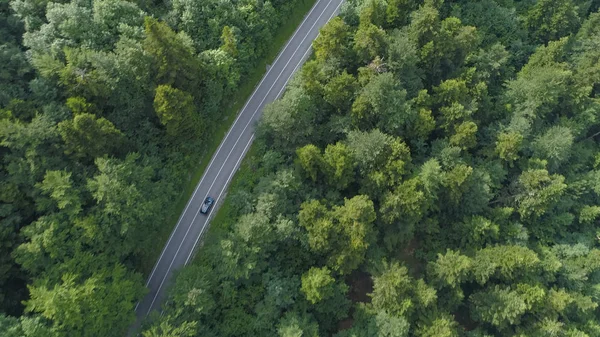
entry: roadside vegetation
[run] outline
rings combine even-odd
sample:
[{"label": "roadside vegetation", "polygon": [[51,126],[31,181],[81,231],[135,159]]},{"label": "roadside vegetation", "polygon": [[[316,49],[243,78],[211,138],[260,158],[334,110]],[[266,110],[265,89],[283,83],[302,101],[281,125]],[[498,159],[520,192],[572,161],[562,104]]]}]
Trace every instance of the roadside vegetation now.
[{"label": "roadside vegetation", "polygon": [[600,145],[600,5],[599,1],[545,0],[530,1],[350,0],[314,41],[314,54],[290,85],[284,96],[266,108],[250,156],[246,159],[193,264],[181,270],[172,288],[164,315],[142,333],[143,337],[196,336],[475,337],[508,336],[531,337],[591,337],[600,335]]},{"label": "roadside vegetation", "polygon": [[4,337],[124,336],[134,317],[133,307],[144,293],[145,278],[162,248],[180,210],[174,200],[183,200],[202,159],[209,158],[220,130],[226,130],[237,110],[232,97],[243,101],[265,70],[265,64],[271,60],[312,4],[311,0],[277,1],[199,1],[179,0],[163,2],[107,0],[53,1],[11,0],[0,2],[0,147],[0,335]]}]

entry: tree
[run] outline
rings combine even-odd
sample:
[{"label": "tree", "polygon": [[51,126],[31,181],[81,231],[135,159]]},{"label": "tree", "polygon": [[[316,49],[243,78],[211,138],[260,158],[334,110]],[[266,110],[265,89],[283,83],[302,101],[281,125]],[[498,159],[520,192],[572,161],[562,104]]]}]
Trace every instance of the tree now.
[{"label": "tree", "polygon": [[354,76],[344,71],[343,73],[334,77],[324,85],[324,97],[325,101],[332,105],[339,112],[344,112],[350,108],[356,92],[358,91],[358,84]]},{"label": "tree", "polygon": [[168,26],[164,22],[160,22],[156,19],[146,16],[144,22],[145,33],[144,48],[153,58],[155,66],[157,70],[156,79],[156,83],[160,84],[171,85],[176,88],[192,92],[196,90],[198,74],[200,73],[199,62],[194,56],[194,50],[190,38],[184,33],[177,34]]},{"label": "tree", "polygon": [[320,171],[322,164],[323,157],[320,150],[313,144],[309,144],[296,150],[298,161],[300,165],[304,171],[313,182],[317,181],[318,174]]},{"label": "tree", "polygon": [[365,64],[375,59],[376,56],[382,56],[387,46],[386,44],[385,31],[371,23],[361,23],[355,35],[353,48],[356,53],[360,63]]},{"label": "tree", "polygon": [[440,317],[437,317],[428,324],[421,326],[417,331],[416,336],[423,337],[455,337],[459,336],[457,329],[457,323],[448,315],[440,315]]},{"label": "tree", "polygon": [[322,62],[331,59],[336,59],[342,62],[345,58],[350,57],[349,52],[349,44],[351,40],[351,31],[349,26],[339,17],[335,17],[326,24],[321,30],[320,35],[313,41],[313,46],[317,60]]},{"label": "tree", "polygon": [[412,285],[412,280],[408,275],[407,267],[401,266],[398,262],[384,265],[384,270],[381,274],[373,278],[373,293],[371,294],[373,306],[378,310],[383,310],[395,316],[408,316],[414,308],[415,304],[411,297]]},{"label": "tree", "polygon": [[[38,185],[44,194],[49,195],[58,209],[67,211],[69,213],[74,216],[81,212],[82,202],[79,191],[74,187],[71,178],[71,173],[67,173],[66,171],[47,171],[45,176],[43,182]],[[38,203],[43,207],[43,202]]]},{"label": "tree", "polygon": [[542,0],[536,2],[525,15],[525,23],[530,32],[539,43],[546,43],[552,40],[556,40],[573,32],[577,29],[579,25],[578,6],[570,0],[550,1],[552,0]]},{"label": "tree", "polygon": [[403,317],[390,314],[385,311],[379,311],[375,319],[378,330],[378,336],[385,337],[407,337],[409,333],[410,326],[406,319]]},{"label": "tree", "polygon": [[233,28],[224,25],[223,30],[221,37],[222,44],[221,49],[227,53],[234,58],[238,56],[237,41],[234,31],[235,31],[235,27]]},{"label": "tree", "polygon": [[451,136],[449,141],[451,145],[459,147],[463,149],[469,149],[475,147],[477,143],[476,135],[478,128],[476,123],[468,121],[462,123],[455,128],[455,133]]},{"label": "tree", "polygon": [[86,278],[73,274],[64,274],[60,283],[55,285],[40,284],[29,286],[31,297],[27,304],[27,310],[31,312],[38,312],[47,319],[52,321],[53,329],[62,335],[95,336],[103,336],[117,332],[124,333],[134,318],[133,311],[136,302],[140,299],[144,292],[140,275],[130,273],[120,264],[113,267],[99,270],[93,273],[91,277]]},{"label": "tree", "polygon": [[545,295],[545,291],[538,286],[532,286],[525,284],[517,284],[514,290],[510,288],[505,288],[497,285],[487,291],[478,292],[470,296],[470,302],[472,306],[471,313],[472,318],[477,321],[487,322],[501,329],[506,328],[510,325],[519,324],[522,315],[532,308],[532,306],[542,301]]},{"label": "tree", "polygon": [[366,250],[373,240],[373,223],[376,218],[373,203],[367,196],[359,195],[349,199],[345,199],[344,206],[337,206],[330,210],[318,201],[314,200],[303,203],[298,217],[300,224],[308,231],[308,239],[311,249],[318,253],[327,255],[327,265],[334,270],[342,274],[348,274],[357,268],[364,261]]},{"label": "tree", "polygon": [[328,145],[326,148],[322,157],[323,169],[329,185],[339,190],[343,190],[354,181],[354,169],[352,159],[346,145],[338,142],[334,145]]},{"label": "tree", "polygon": [[174,320],[169,316],[165,319],[161,319],[160,323],[152,326],[151,328],[142,332],[142,337],[192,337],[196,334],[196,330],[197,322],[193,321],[191,322],[185,321],[177,326],[173,326],[171,321]]},{"label": "tree", "polygon": [[514,132],[503,132],[498,134],[498,137],[496,143],[496,152],[500,158],[506,161],[510,164],[519,158],[518,154],[523,138],[521,134]]},{"label": "tree", "polygon": [[532,144],[532,148],[534,153],[538,158],[547,160],[549,164],[552,168],[557,168],[562,163],[568,160],[574,140],[574,137],[571,130],[567,127],[555,126],[546,131],[545,133],[537,137]]},{"label": "tree", "polygon": [[415,4],[408,0],[392,0],[387,2],[386,11],[386,16],[385,20],[388,27],[401,27],[407,24],[410,18],[410,12],[415,8]]},{"label": "tree", "polygon": [[315,321],[314,323],[310,316],[304,314],[300,314],[293,312],[287,312],[283,317],[280,322],[278,327],[278,331],[279,337],[296,337],[300,336],[313,337],[318,337],[318,326]]},{"label": "tree", "polygon": [[94,216],[85,218],[79,228],[86,229],[82,238],[89,242],[91,250],[105,254],[112,253],[118,256],[125,256],[133,252],[143,253],[152,249],[147,244],[143,244],[143,240],[149,240],[153,232],[163,220],[166,214],[160,210],[176,193],[172,185],[167,181],[156,181],[157,175],[156,168],[160,166],[150,158],[132,152],[123,160],[112,158],[100,158],[96,159],[97,174],[87,179],[87,188],[95,203],[91,211]]},{"label": "tree", "polygon": [[485,284],[491,278],[496,278],[501,280],[512,281],[517,280],[522,276],[528,273],[533,268],[539,265],[540,260],[536,253],[525,247],[510,245],[487,247],[478,251],[477,252],[473,261],[471,276],[480,284]]},{"label": "tree", "polygon": [[411,317],[412,314],[423,311],[434,303],[437,297],[435,290],[428,286],[421,280],[416,281],[408,275],[408,269],[397,262],[389,263],[385,260],[382,264],[380,274],[373,277],[373,292],[371,293],[373,308],[379,311],[384,311],[394,316]]},{"label": "tree", "polygon": [[376,128],[391,134],[395,134],[408,128],[412,112],[406,100],[406,91],[402,90],[398,82],[391,73],[385,73],[373,77],[367,85],[363,88],[354,102],[352,107],[351,114],[354,124],[361,130],[368,130]]},{"label": "tree", "polygon": [[445,254],[437,254],[437,260],[428,264],[428,273],[438,284],[452,287],[452,288],[460,286],[463,282],[467,280],[473,262],[469,257],[462,255],[458,252],[454,251],[448,249]]},{"label": "tree", "polygon": [[301,290],[309,302],[314,305],[315,310],[322,315],[330,315],[338,320],[346,317],[350,302],[344,297],[349,288],[344,284],[338,284],[335,279],[331,276],[331,272],[327,267],[321,268],[313,267],[302,275],[302,283]]},{"label": "tree", "polygon": [[322,120],[315,102],[305,89],[292,87],[286,90],[286,94],[283,98],[272,103],[265,107],[257,132],[264,134],[269,140],[275,149],[286,153],[293,154],[298,147],[311,143],[315,132],[316,125]]},{"label": "tree", "polygon": [[520,189],[520,193],[514,196],[518,206],[518,210],[522,218],[534,217],[538,217],[548,212],[551,206],[557,202],[565,191],[567,186],[564,182],[565,178],[559,174],[550,175],[548,171],[544,169],[529,169],[521,174],[518,179]]},{"label": "tree", "polygon": [[62,138],[65,143],[65,153],[74,155],[77,158],[93,159],[108,154],[115,154],[124,143],[124,136],[110,121],[104,118],[97,118],[94,114],[84,113],[73,116],[75,117],[71,120],[66,120],[58,124],[58,129]]},{"label": "tree", "polygon": [[58,335],[44,324],[39,316],[33,317],[26,317],[24,316],[18,319],[8,316],[0,315],[0,332],[3,337],[58,337]]},{"label": "tree", "polygon": [[202,136],[204,132],[202,122],[202,118],[199,117],[194,106],[193,98],[189,93],[172,87],[168,85],[159,85],[156,89],[154,101],[154,108],[161,122],[166,128],[167,133],[170,137],[178,139],[193,138],[198,138]]}]

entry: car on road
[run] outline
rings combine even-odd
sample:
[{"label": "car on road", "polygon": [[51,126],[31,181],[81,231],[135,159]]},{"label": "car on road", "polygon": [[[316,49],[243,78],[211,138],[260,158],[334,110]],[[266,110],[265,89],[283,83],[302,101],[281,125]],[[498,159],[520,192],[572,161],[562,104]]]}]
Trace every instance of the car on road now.
[{"label": "car on road", "polygon": [[201,207],[201,213],[206,214],[207,214],[213,205],[214,203],[214,199],[211,197],[207,197]]}]

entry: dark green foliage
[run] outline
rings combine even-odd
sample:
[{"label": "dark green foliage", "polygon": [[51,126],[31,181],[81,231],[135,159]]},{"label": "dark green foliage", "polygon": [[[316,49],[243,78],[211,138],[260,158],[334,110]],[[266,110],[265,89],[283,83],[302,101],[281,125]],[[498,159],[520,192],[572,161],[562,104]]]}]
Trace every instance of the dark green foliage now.
[{"label": "dark green foliage", "polygon": [[[598,309],[600,274],[600,149],[597,143],[600,132],[600,15],[597,1],[525,1],[497,0],[457,1],[350,0],[314,41],[315,57],[306,63],[281,99],[267,107],[257,133],[257,145],[243,181],[230,192],[232,218],[209,234],[198,258],[178,275],[163,313],[141,334],[146,337],[187,336],[231,337],[278,336],[476,337],[491,336],[600,336]],[[165,207],[183,186],[185,168],[197,159],[193,151],[210,130],[223,102],[266,49],[276,27],[284,20],[292,5],[284,2],[222,2],[175,0],[170,7],[113,0],[64,3],[17,0],[2,5],[0,57],[7,66],[0,73],[0,192],[0,310],[16,315],[26,312],[20,319],[0,315],[0,334],[19,337],[108,336],[125,334],[135,303],[143,294],[140,262],[152,255],[157,231],[166,221]]]},{"label": "dark green foliage", "polygon": [[[368,0],[347,2],[340,17],[328,23],[315,43],[315,58],[307,62],[283,98],[267,108],[259,129],[257,154],[252,160],[259,185],[244,184],[232,193],[253,200],[229,199],[242,215],[231,218],[231,231],[216,232],[195,265],[179,277],[169,313],[182,315],[172,327],[197,320],[202,335],[354,336],[475,337],[502,336],[595,336],[600,333],[597,284],[600,267],[598,220],[600,216],[599,101],[598,47],[600,14],[586,14],[594,2],[572,1],[433,1],[414,2]],[[185,294],[205,294],[196,307],[181,302]],[[273,283],[286,291],[273,302]],[[215,288],[216,280],[234,280]]]},{"label": "dark green foliage", "polygon": [[[197,3],[108,0],[64,1],[2,0],[0,4],[0,211],[0,335],[14,337],[124,336],[134,317],[134,305],[144,294],[143,274],[149,271],[168,228],[176,201],[187,183],[189,170],[205,155],[203,142],[222,120],[219,110],[229,105],[242,75],[247,75],[266,54],[277,28],[286,20],[300,1]],[[269,300],[253,303],[263,321],[275,321],[299,295],[300,278],[281,272],[265,278]],[[279,212],[286,209],[265,198],[264,206],[241,227],[239,236],[252,242],[264,227],[290,236],[282,245],[299,252],[302,238]],[[180,315],[169,315],[145,334],[149,336],[190,336],[207,331],[197,320],[180,321]],[[293,171],[273,172],[273,176],[260,185],[275,198],[289,195],[284,187],[300,185]],[[329,158],[333,169],[327,172],[332,184],[349,184],[339,172],[339,151]],[[229,247],[251,261],[261,261],[257,254],[247,254],[252,247]],[[182,293],[175,304],[196,303],[194,292]],[[242,323],[223,330],[235,337],[247,325]],[[237,267],[237,273],[256,275],[265,268],[255,270]],[[254,287],[238,294],[240,299],[256,293]],[[356,83],[349,83],[346,97],[352,98]],[[207,298],[204,303],[207,314],[216,305]],[[236,261],[233,257],[222,267],[236,269]],[[196,281],[199,289],[215,280]],[[234,307],[226,317],[238,316]],[[298,322],[307,322],[311,319],[300,315]],[[257,334],[267,331],[257,325]],[[276,323],[268,331],[276,333]]]}]

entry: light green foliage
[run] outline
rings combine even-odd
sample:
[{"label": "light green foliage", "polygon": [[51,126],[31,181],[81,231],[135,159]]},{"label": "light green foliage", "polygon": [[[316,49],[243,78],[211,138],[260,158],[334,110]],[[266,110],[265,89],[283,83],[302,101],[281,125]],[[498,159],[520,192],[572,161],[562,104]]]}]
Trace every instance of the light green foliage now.
[{"label": "light green foliage", "polygon": [[[412,239],[415,225],[422,219],[427,206],[425,193],[420,187],[419,181],[414,178],[404,182],[396,187],[393,191],[384,195],[381,207],[382,213],[382,219],[386,224],[395,229],[386,234],[386,240],[389,244],[406,243]],[[401,226],[396,224],[402,224]]]},{"label": "light green foliage", "polygon": [[474,307],[472,311],[473,320],[486,322],[491,324],[500,328],[504,328],[509,325],[518,324],[522,315],[528,310],[528,304],[522,294],[518,291],[513,290],[496,285],[491,291],[475,293],[470,298],[470,302]]},{"label": "light green foliage", "polygon": [[79,158],[95,158],[118,151],[124,140],[121,132],[108,120],[104,118],[97,118],[94,114],[82,113],[74,116],[72,120],[67,120],[58,124],[58,129],[62,138],[65,143],[65,153],[74,155]]},{"label": "light green foliage", "polygon": [[41,190],[53,200],[57,208],[63,210],[67,210],[72,215],[77,215],[81,210],[82,204],[79,193],[73,186],[71,178],[71,174],[64,171],[47,171],[43,181],[39,186]]},{"label": "light green foliage", "polygon": [[334,145],[328,145],[323,154],[323,162],[324,170],[328,184],[340,190],[346,188],[349,184],[353,182],[354,178],[353,162],[348,149],[347,146],[342,143],[338,143]]},{"label": "light green foliage", "polygon": [[326,268],[316,269],[318,268],[311,268],[302,278],[302,291],[305,295],[308,301],[314,304],[331,297],[334,295],[334,291],[335,279],[330,275],[330,271]]},{"label": "light green foliage", "polygon": [[373,307],[377,310],[381,311],[385,311],[394,316],[403,316],[407,317],[412,314],[421,310],[424,310],[435,302],[436,298],[436,292],[420,280],[416,281],[408,275],[408,271],[406,267],[402,266],[397,262],[387,263],[384,260],[381,273],[373,278],[373,293],[371,294]]},{"label": "light green foliage", "polygon": [[428,266],[431,277],[437,282],[443,285],[453,287],[453,288],[458,286],[468,278],[473,262],[469,257],[460,254],[459,252],[448,250],[444,255],[438,254],[436,261],[429,264]]},{"label": "light green foliage", "polygon": [[393,134],[410,126],[411,116],[412,112],[408,106],[406,99],[406,91],[401,89],[398,82],[390,72],[374,76],[362,90],[354,102],[352,108],[351,115],[355,126],[362,130],[367,130],[376,128]]},{"label": "light green foliage", "polygon": [[351,29],[340,17],[335,17],[322,28],[319,35],[313,43],[313,46],[317,59],[322,62],[329,59],[336,59],[341,62],[347,55],[351,38]]},{"label": "light green foliage", "polygon": [[453,224],[452,229],[452,234],[448,236],[453,239],[453,243],[460,248],[467,250],[471,250],[485,247],[498,241],[500,232],[500,226],[485,218],[480,216],[474,216],[464,220],[464,221]]},{"label": "light green foliage", "polygon": [[318,173],[322,164],[323,157],[320,150],[314,145],[310,144],[296,150],[298,161],[300,165],[306,173],[314,182],[316,182]]},{"label": "light green foliage", "polygon": [[500,158],[510,163],[514,161],[519,158],[519,152],[521,144],[523,140],[523,136],[519,133],[513,132],[504,132],[499,134],[496,143],[496,152]]},{"label": "light green foliage", "polygon": [[351,103],[358,89],[357,80],[345,71],[343,73],[332,78],[324,87],[324,99],[339,111],[346,111],[351,105]]},{"label": "light green foliage", "polygon": [[75,116],[76,115],[87,113],[93,113],[94,107],[94,105],[88,102],[87,101],[84,97],[70,97],[66,100],[65,104],[72,112]]},{"label": "light green foliage", "polygon": [[450,131],[454,126],[460,135],[461,125],[465,134],[463,138],[469,134],[469,129],[473,129],[473,124],[458,124],[470,118],[477,108],[477,99],[475,89],[469,88],[466,81],[459,79],[451,79],[443,82],[437,87],[433,88],[440,105],[439,111],[440,111],[442,127]]},{"label": "light green foliage", "polygon": [[306,315],[300,315],[295,313],[289,312],[282,318],[279,324],[278,329],[278,337],[318,337],[318,325],[313,321]]},{"label": "light green foliage", "polygon": [[368,22],[362,23],[362,21],[355,35],[353,49],[356,53],[359,61],[364,64],[365,64],[373,60],[377,56],[381,56],[383,53],[386,47],[385,31],[373,24]]},{"label": "light green foliage", "polygon": [[408,322],[404,318],[400,316],[396,316],[392,314],[388,314],[387,311],[379,311],[375,319],[378,330],[378,335],[382,337],[404,337],[408,336],[410,326]]},{"label": "light green foliage", "polygon": [[580,222],[585,223],[591,223],[600,216],[600,206],[584,206],[580,212]]},{"label": "light green foliage", "polygon": [[572,0],[560,0],[556,1],[550,0],[541,0],[536,2],[526,14],[525,19],[526,25],[529,30],[538,41],[543,43],[558,39],[571,33],[578,27],[580,20],[578,14],[579,7]]},{"label": "light green foliage", "polygon": [[452,146],[460,147],[463,149],[468,149],[474,147],[477,143],[476,137],[477,129],[477,125],[473,122],[469,121],[462,123],[455,128],[455,133],[451,136],[449,141]]},{"label": "light green foliage", "polygon": [[159,85],[156,89],[154,101],[154,108],[161,122],[166,128],[167,133],[170,137],[182,139],[201,137],[204,131],[203,126],[194,106],[193,98],[189,93],[172,87],[168,85]]},{"label": "light green foliage", "polygon": [[560,164],[568,160],[570,155],[572,146],[574,141],[574,137],[571,130],[566,127],[556,126],[549,129],[544,133],[536,138],[532,145],[533,153],[539,158],[548,160],[552,167],[556,167]]},{"label": "light green foliage", "polygon": [[348,289],[346,285],[338,283],[331,275],[331,271],[327,268],[317,268],[313,267],[302,275],[302,282],[301,291],[309,302],[315,305],[315,309],[321,314],[331,315],[339,319],[345,317],[349,304],[348,300],[344,296]]},{"label": "light green foliage", "polygon": [[367,196],[359,195],[350,199],[346,199],[343,206],[337,206],[330,210],[316,200],[309,201],[302,204],[299,216],[300,225],[308,231],[308,239],[311,249],[327,256],[327,266],[343,274],[348,274],[359,267],[364,260],[366,251],[373,239],[373,223],[376,217],[372,202]]},{"label": "light green foliage", "polygon": [[564,182],[564,177],[558,174],[550,175],[548,171],[544,169],[530,169],[523,172],[519,177],[520,193],[515,197],[518,205],[518,210],[523,218],[534,216],[540,216],[547,212],[550,206],[556,203],[564,192],[567,186]]},{"label": "light green foliage", "polygon": [[[133,308],[136,302],[144,293],[140,275],[133,275],[125,270],[124,266],[118,265],[112,268],[102,269],[94,273],[88,279],[72,274],[64,274],[60,283],[53,286],[41,285],[30,286],[31,299],[27,303],[27,310],[31,312],[38,312],[45,318],[51,320],[53,329],[61,335],[96,336],[104,336],[108,334],[117,332],[124,333],[133,319]],[[94,315],[94,319],[90,319],[90,315]]]},{"label": "light green foliage", "polygon": [[473,261],[472,273],[473,277],[478,283],[483,284],[487,282],[490,278],[496,278],[504,280],[514,280],[525,274],[533,268],[539,265],[540,261],[536,253],[525,247],[515,246],[496,246],[482,249],[477,252]]},{"label": "light green foliage", "polygon": [[406,315],[412,310],[415,304],[411,298],[411,293],[413,285],[413,281],[408,275],[407,268],[396,262],[394,263],[385,265],[385,269],[382,274],[373,278],[374,288],[373,286],[372,300],[373,306],[379,310],[384,310],[392,314],[401,316]]},{"label": "light green foliage", "polygon": [[19,319],[10,316],[0,315],[0,331],[3,337],[57,337],[56,332],[48,328],[39,317],[32,318],[23,316]]},{"label": "light green foliage", "polygon": [[315,121],[319,119],[318,110],[315,105],[315,103],[304,89],[293,87],[288,89],[284,97],[265,107],[258,132],[270,137],[277,146],[283,148],[293,154],[298,147],[311,143],[308,139],[314,135],[315,127]]},{"label": "light green foliage", "polygon": [[239,53],[237,47],[237,40],[234,34],[234,30],[229,26],[225,26],[222,33],[221,38],[222,44],[221,49],[233,57],[237,57]]},{"label": "light green foliage", "polygon": [[447,315],[443,315],[442,317],[435,318],[428,324],[424,325],[417,330],[416,336],[423,337],[455,337],[459,336],[457,329],[457,323],[453,320],[451,316]]},{"label": "light green foliage", "polygon": [[161,322],[157,325],[152,326],[149,330],[143,331],[142,336],[145,337],[193,337],[196,333],[196,329],[197,322],[190,322],[184,321],[181,325],[177,326],[172,325],[169,317],[166,319],[161,319]]}]

